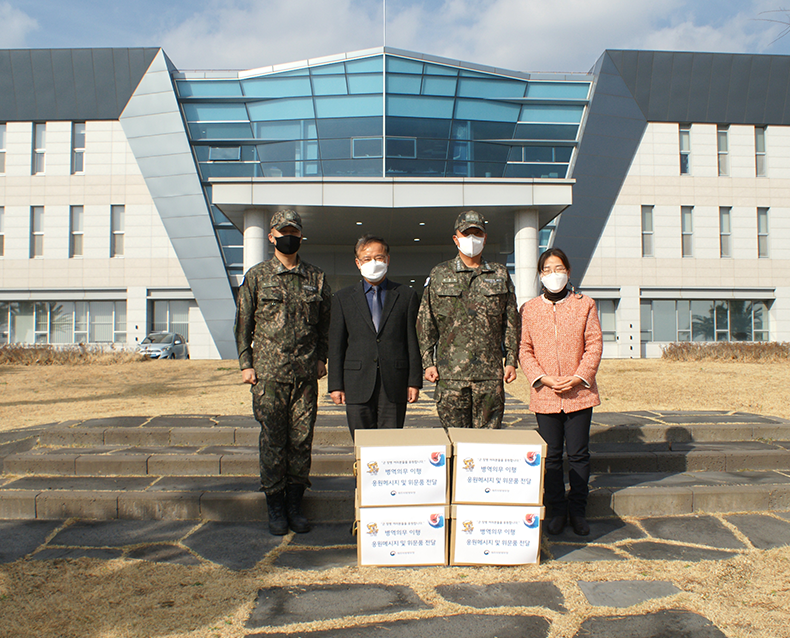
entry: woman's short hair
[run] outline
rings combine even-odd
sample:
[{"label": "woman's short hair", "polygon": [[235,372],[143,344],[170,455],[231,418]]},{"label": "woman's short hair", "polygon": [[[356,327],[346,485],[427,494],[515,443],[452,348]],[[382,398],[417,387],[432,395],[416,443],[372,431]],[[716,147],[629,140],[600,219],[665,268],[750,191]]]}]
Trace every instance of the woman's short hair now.
[{"label": "woman's short hair", "polygon": [[562,262],[566,270],[570,273],[570,264],[567,256],[560,248],[549,248],[540,255],[537,264],[537,270],[540,275],[547,259],[552,256],[558,257]]}]

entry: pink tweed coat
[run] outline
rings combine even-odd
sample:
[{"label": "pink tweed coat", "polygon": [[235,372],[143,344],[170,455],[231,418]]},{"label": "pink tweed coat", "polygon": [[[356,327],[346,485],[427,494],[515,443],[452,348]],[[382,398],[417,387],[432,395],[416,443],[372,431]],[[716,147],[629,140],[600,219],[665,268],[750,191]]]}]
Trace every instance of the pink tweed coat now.
[{"label": "pink tweed coat", "polygon": [[[554,305],[541,295],[523,304],[520,310],[521,320],[521,337],[519,351],[520,364],[531,385],[530,410],[537,413],[551,414],[562,411],[568,413],[599,405],[600,400],[595,379],[602,353],[602,335],[595,301],[582,294],[573,293]],[[584,382],[561,395],[539,382],[543,375],[554,376],[576,375]]]}]

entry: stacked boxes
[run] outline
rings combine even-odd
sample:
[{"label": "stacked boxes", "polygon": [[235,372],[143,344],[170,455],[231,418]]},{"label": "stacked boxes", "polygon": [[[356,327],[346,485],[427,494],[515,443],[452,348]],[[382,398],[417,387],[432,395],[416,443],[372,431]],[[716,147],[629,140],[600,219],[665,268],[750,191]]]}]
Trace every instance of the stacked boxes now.
[{"label": "stacked boxes", "polygon": [[355,431],[356,517],[358,528],[358,563],[362,566],[447,565],[469,565],[518,565],[539,562],[540,524],[544,511],[542,506],[543,474],[546,445],[537,432],[524,430],[484,430],[451,428],[446,432],[441,429],[359,430]]},{"label": "stacked boxes", "polygon": [[356,516],[358,527],[358,565],[378,566],[411,565],[447,565],[450,482],[449,475],[450,441],[442,429],[396,429],[392,430],[355,430]]},{"label": "stacked boxes", "polygon": [[450,558],[450,565],[519,565],[539,562],[540,524],[544,510],[542,506],[543,474],[546,444],[536,431],[528,430],[484,430],[452,428],[447,430],[453,445],[453,463]]}]

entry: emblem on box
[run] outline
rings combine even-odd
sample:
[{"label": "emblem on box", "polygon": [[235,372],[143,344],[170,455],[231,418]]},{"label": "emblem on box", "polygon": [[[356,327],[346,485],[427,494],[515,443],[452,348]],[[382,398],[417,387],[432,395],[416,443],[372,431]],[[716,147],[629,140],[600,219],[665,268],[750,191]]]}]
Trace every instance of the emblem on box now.
[{"label": "emblem on box", "polygon": [[471,458],[467,458],[463,459],[463,469],[467,471],[473,471],[475,466],[474,459],[470,457]]},{"label": "emblem on box", "polygon": [[527,528],[533,529],[538,528],[540,520],[538,515],[532,514],[526,514],[524,521]]},{"label": "emblem on box", "polygon": [[440,467],[444,466],[445,462],[445,454],[440,452],[432,452],[430,456],[430,462],[433,466]]},{"label": "emblem on box", "polygon": [[378,531],[378,527],[376,523],[368,523],[367,526],[367,533],[371,535],[377,535]]},{"label": "emblem on box", "polygon": [[367,465],[367,470],[369,474],[374,474],[374,475],[378,474],[379,470],[379,468],[378,463],[374,461],[375,462],[369,462]]},{"label": "emblem on box", "polygon": [[539,466],[541,458],[539,452],[533,451],[528,451],[525,458],[527,464],[531,466]]},{"label": "emblem on box", "polygon": [[473,533],[474,531],[474,526],[473,521],[469,520],[470,521],[463,521],[462,526],[463,524],[463,532],[468,533]]},{"label": "emblem on box", "polygon": [[443,527],[444,523],[444,517],[440,514],[435,513],[430,515],[429,520],[429,525],[434,528],[439,528]]}]

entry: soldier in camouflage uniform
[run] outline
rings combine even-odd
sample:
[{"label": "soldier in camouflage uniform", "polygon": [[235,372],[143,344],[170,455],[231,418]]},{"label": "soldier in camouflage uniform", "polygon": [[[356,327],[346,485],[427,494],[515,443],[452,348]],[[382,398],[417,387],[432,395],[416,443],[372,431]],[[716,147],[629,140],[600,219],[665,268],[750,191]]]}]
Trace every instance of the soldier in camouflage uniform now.
[{"label": "soldier in camouflage uniform", "polygon": [[275,248],[273,258],[249,269],[239,290],[235,333],[243,382],[251,384],[254,415],[261,425],[259,445],[260,455],[261,490],[266,492],[270,533],[277,535],[287,534],[288,527],[301,534],[311,529],[301,507],[303,493],[310,484],[311,449],[317,408],[317,380],[325,375],[331,302],[331,291],[321,270],[299,259],[296,253],[301,241],[302,222],[300,216],[293,210],[282,210],[272,215],[269,239]]},{"label": "soldier in camouflage uniform", "polygon": [[516,379],[519,330],[519,321],[514,286],[505,266],[483,260],[481,254],[486,240],[485,217],[474,211],[466,211],[456,219],[454,241],[460,252],[456,258],[435,266],[427,281],[418,316],[417,328],[426,380],[436,383],[435,394],[438,414],[443,427],[500,428],[504,410],[504,381],[509,383]]}]

